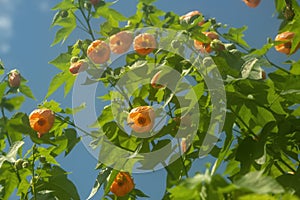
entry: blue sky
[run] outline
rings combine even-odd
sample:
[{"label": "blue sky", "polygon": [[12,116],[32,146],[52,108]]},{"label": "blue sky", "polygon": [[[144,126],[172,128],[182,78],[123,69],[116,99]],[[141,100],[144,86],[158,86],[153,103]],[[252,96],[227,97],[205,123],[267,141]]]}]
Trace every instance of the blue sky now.
[{"label": "blue sky", "polygon": [[[29,80],[28,84],[32,89],[38,101],[28,100],[21,110],[28,113],[38,104],[42,101],[46,93],[51,79],[58,71],[56,68],[47,63],[62,52],[66,51],[66,44],[73,44],[77,39],[89,37],[78,29],[64,45],[59,44],[53,47],[50,47],[55,34],[55,29],[49,29],[54,12],[50,10],[59,0],[0,0],[0,57],[5,64],[6,69],[11,69],[15,68],[19,69],[23,76]],[[249,29],[244,33],[247,40],[251,47],[259,48],[265,43],[267,37],[275,38],[279,25],[276,15],[273,1],[263,0],[257,8],[249,8],[240,0],[158,0],[156,4],[159,8],[168,11],[172,11],[181,15],[193,10],[198,10],[208,17],[214,17],[219,21],[234,27],[239,27],[247,25]],[[69,177],[76,185],[83,200],[87,197],[94,183],[97,173],[94,169],[97,161],[89,154],[81,143],[65,158],[59,158],[63,168],[68,171],[72,172]],[[163,190],[165,183],[165,173],[163,169],[152,173],[134,175],[136,185],[153,199],[161,199]],[[134,13],[137,0],[121,0],[113,7],[126,16],[129,16]],[[63,107],[71,106],[71,101],[70,94],[65,100],[61,89],[50,98],[62,103]],[[287,58],[283,55],[271,50],[269,57],[277,63],[283,62]],[[203,170],[205,161],[199,160],[193,167],[193,171]]]}]

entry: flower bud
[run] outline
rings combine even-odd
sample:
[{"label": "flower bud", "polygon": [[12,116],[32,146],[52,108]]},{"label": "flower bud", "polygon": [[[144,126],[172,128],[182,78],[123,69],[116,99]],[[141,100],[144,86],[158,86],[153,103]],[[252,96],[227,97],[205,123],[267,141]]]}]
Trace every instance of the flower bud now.
[{"label": "flower bud", "polygon": [[18,70],[14,69],[15,70],[10,71],[8,78],[9,86],[13,88],[18,88],[20,86],[21,80],[21,76]]}]

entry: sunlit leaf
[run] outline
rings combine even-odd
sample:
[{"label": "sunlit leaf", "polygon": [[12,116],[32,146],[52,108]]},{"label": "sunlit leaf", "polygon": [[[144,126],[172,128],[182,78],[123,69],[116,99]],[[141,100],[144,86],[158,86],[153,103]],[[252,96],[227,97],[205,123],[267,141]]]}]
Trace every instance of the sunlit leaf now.
[{"label": "sunlit leaf", "polygon": [[40,179],[36,184],[36,187],[37,191],[51,190],[53,191],[53,195],[57,197],[59,199],[68,199],[79,200],[80,198],[76,188],[74,184],[67,178],[67,174],[64,170],[57,166],[53,166],[51,170],[51,171],[48,172],[50,176],[46,178],[43,178],[42,182]]},{"label": "sunlit leaf", "polygon": [[112,170],[111,168],[105,168],[104,170],[100,171],[97,177],[91,192],[90,193],[89,197],[86,199],[88,200],[92,198],[98,191],[106,180],[110,174]]},{"label": "sunlit leaf", "polygon": [[35,98],[30,88],[31,87],[29,87],[26,85],[20,85],[19,89],[21,93],[22,93],[26,96],[30,98],[35,99]]},{"label": "sunlit leaf", "polygon": [[243,39],[244,35],[243,32],[247,30],[247,26],[244,26],[240,28],[230,28],[228,32],[228,33],[223,34],[225,35],[223,36],[230,41],[234,42],[238,44],[247,48],[251,47],[247,44],[247,42]]},{"label": "sunlit leaf", "polygon": [[52,10],[59,10],[57,9],[62,10],[66,10],[70,9],[75,8],[75,6],[72,0],[62,0],[62,1],[53,7]]},{"label": "sunlit leaf", "polygon": [[262,173],[263,172],[250,172],[238,180],[234,181],[234,184],[240,188],[246,189],[250,191],[254,192],[258,194],[263,194],[272,193],[274,194],[283,193],[284,191],[283,187],[272,178],[267,176],[263,176]]},{"label": "sunlit leaf", "polygon": [[67,71],[63,71],[63,72],[56,74],[52,79],[49,86],[48,91],[46,95],[46,99],[47,98],[54,93],[57,89],[63,85],[69,76],[69,73]]}]

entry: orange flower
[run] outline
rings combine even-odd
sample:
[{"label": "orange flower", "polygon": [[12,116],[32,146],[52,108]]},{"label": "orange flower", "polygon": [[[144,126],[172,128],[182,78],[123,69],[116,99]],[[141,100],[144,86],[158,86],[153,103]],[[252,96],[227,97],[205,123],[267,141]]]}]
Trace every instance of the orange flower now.
[{"label": "orange flower", "polygon": [[11,70],[8,76],[8,82],[10,87],[14,88],[18,88],[20,86],[21,80],[21,76],[18,70],[14,69],[15,70]]},{"label": "orange flower", "polygon": [[243,0],[245,4],[249,7],[253,8],[257,7],[260,3],[261,0]]},{"label": "orange flower", "polygon": [[275,41],[281,41],[285,42],[275,46],[276,51],[289,55],[289,54],[293,54],[300,46],[300,42],[297,46],[295,51],[293,52],[291,52],[292,42],[293,37],[294,39],[295,34],[292,32],[287,31],[282,33],[281,33],[276,36]]},{"label": "orange flower", "polygon": [[137,107],[131,110],[127,118],[127,121],[128,123],[135,132],[140,133],[149,132],[153,127],[155,118],[155,114],[153,108],[149,106],[139,106],[141,107]]},{"label": "orange flower", "polygon": [[87,55],[90,60],[96,64],[102,64],[106,62],[107,62],[110,57],[110,49],[109,47],[104,41],[100,40],[95,40],[89,45],[87,51]]},{"label": "orange flower", "polygon": [[211,43],[211,41],[215,39],[219,39],[219,35],[218,37],[217,33],[213,32],[203,32],[203,34],[205,34],[210,40],[210,42],[206,43],[200,42],[202,41],[194,40],[194,45],[196,49],[202,52],[206,51],[208,53],[212,52]]},{"label": "orange flower", "polygon": [[77,61],[73,63],[71,63],[71,65],[69,69],[69,70],[73,75],[77,75],[80,72],[85,71],[88,67],[88,63],[84,60],[81,60]]},{"label": "orange flower", "polygon": [[[191,23],[191,21],[192,17],[197,16],[203,16],[201,12],[200,14],[200,12],[196,10],[194,11],[189,12],[184,15],[183,14],[180,18],[179,17],[180,21],[185,21],[187,23]],[[203,20],[197,24],[200,26],[203,25],[205,22],[205,20]]]},{"label": "orange flower", "polygon": [[125,172],[119,172],[115,179],[110,187],[110,191],[116,195],[116,196],[120,197],[124,196],[133,190],[134,186],[135,186],[133,180],[130,175],[129,173]]},{"label": "orange flower", "polygon": [[54,112],[49,109],[34,109],[29,116],[29,120],[31,128],[38,132],[38,136],[39,138],[43,135],[49,132],[53,125],[54,124],[55,116]]},{"label": "orange flower", "polygon": [[133,37],[132,33],[131,33],[127,31],[122,31],[110,37],[110,40],[109,45],[112,52],[117,54],[121,54],[127,51],[130,47],[133,41]]},{"label": "orange flower", "polygon": [[136,36],[133,43],[134,47],[134,50],[140,55],[147,55],[156,49],[157,45],[157,43],[153,35],[152,35],[148,33],[144,33]]}]

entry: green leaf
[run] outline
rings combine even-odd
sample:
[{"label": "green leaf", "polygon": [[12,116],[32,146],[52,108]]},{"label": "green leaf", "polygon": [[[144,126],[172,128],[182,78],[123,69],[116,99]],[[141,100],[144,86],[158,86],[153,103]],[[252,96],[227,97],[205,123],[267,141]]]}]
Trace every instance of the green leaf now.
[{"label": "green leaf", "polygon": [[53,46],[62,41],[63,44],[65,41],[73,31],[76,27],[77,26],[70,26],[68,27],[64,27],[60,29],[56,32],[55,38],[51,45],[52,46]]},{"label": "green leaf", "polygon": [[65,156],[68,155],[75,146],[80,140],[80,139],[82,139],[77,137],[77,133],[75,129],[69,128],[70,129],[65,129],[65,130],[64,134],[67,139],[68,143],[67,141],[67,146],[65,152]]},{"label": "green leaf", "polygon": [[110,174],[108,178],[108,180],[105,186],[104,191],[103,197],[107,194],[109,193],[110,189],[110,187],[115,179],[119,172],[118,170],[113,169]]},{"label": "green leaf", "polygon": [[30,186],[30,184],[28,180],[27,181],[27,177],[31,175],[30,171],[28,170],[19,170],[19,175],[21,180],[18,186],[18,188],[17,195],[20,196],[24,196],[28,193]]},{"label": "green leaf", "polygon": [[105,106],[102,112],[95,123],[92,125],[90,126],[93,128],[98,127],[102,127],[108,122],[112,121],[114,118],[112,111],[111,105],[106,105],[108,106]]},{"label": "green leaf", "polygon": [[273,43],[269,43],[265,44],[262,48],[258,49],[257,49],[251,52],[251,55],[261,56],[266,54],[273,46]]},{"label": "green leaf", "polygon": [[70,67],[70,61],[72,57],[73,56],[68,53],[63,53],[61,54],[57,57],[49,62],[49,63],[53,65],[59,69],[63,71],[64,71]]},{"label": "green leaf", "polygon": [[278,13],[282,12],[282,11],[285,7],[286,6],[285,1],[277,0],[275,2],[275,4],[277,12],[280,12]]},{"label": "green leaf", "polygon": [[76,8],[76,6],[74,5],[72,0],[64,0],[62,1],[53,7],[52,10],[66,10],[74,8]]},{"label": "green leaf", "polygon": [[264,172],[260,171],[254,171],[256,172],[251,172],[245,175],[241,178],[233,182],[238,187],[242,189],[245,189],[258,194],[263,194],[272,193],[274,194],[283,193],[284,191],[283,187],[278,183],[277,184],[276,180],[270,177],[261,175]]},{"label": "green leaf", "polygon": [[296,61],[298,62],[292,61],[288,61],[285,63],[290,64],[291,64],[290,71],[291,73],[296,75],[300,75],[300,60]]},{"label": "green leaf", "polygon": [[123,15],[114,9],[108,8],[116,2],[109,2],[111,3],[106,3],[105,5],[98,7],[94,15],[94,17],[98,17],[101,16],[107,19],[109,23],[113,26],[118,26],[119,23],[117,22],[122,21],[124,21],[128,19]]},{"label": "green leaf", "polygon": [[270,195],[268,195],[262,194],[264,195],[256,194],[249,194],[251,195],[246,195],[239,197],[239,200],[251,200],[255,199],[264,200],[276,200],[276,198]]},{"label": "green leaf", "polygon": [[10,199],[11,195],[19,184],[19,181],[17,175],[14,170],[10,164],[3,164],[1,168],[0,169],[0,182],[3,187],[3,192],[4,194],[2,199]]},{"label": "green leaf", "polygon": [[55,155],[59,155],[61,152],[65,151],[65,156],[67,156],[75,146],[81,139],[81,137],[77,137],[77,134],[75,129],[71,128],[67,128],[68,123],[65,123],[60,127],[56,129],[55,128],[55,133],[54,133],[56,136],[55,140],[53,141],[56,146],[56,147],[52,149],[52,153]]},{"label": "green leaf", "polygon": [[51,45],[52,46],[53,46],[58,43],[62,41],[63,44],[65,40],[66,40],[76,27],[76,19],[74,11],[69,10],[68,12],[68,16],[64,18],[60,17],[55,20],[54,24],[52,24],[52,26],[56,25],[62,27],[56,33],[54,40]]},{"label": "green leaf", "polygon": [[79,200],[80,198],[76,188],[74,184],[67,178],[67,174],[64,170],[57,166],[53,166],[51,170],[52,171],[48,171],[49,176],[48,177],[44,177],[43,180],[39,180],[36,184],[35,187],[37,191],[42,191],[49,190],[53,191],[53,195],[57,197],[59,199],[68,199]]},{"label": "green leaf", "polygon": [[3,82],[1,83],[0,84],[0,104],[2,101],[2,99],[5,93],[5,91],[7,87],[7,82]]},{"label": "green leaf", "polygon": [[49,101],[45,101],[38,107],[43,108],[47,108],[51,110],[56,113],[62,112],[62,108],[60,107],[60,103],[57,102],[53,100]]},{"label": "green leaf", "polygon": [[92,198],[98,191],[101,187],[102,185],[106,180],[110,174],[112,170],[111,168],[106,168],[100,172],[99,173],[97,177],[91,192],[90,193],[89,197],[86,199],[88,200]]},{"label": "green leaf", "polygon": [[285,174],[278,177],[276,179],[282,186],[288,190],[294,190],[296,195],[299,196],[300,194],[300,181],[299,174],[297,173],[295,174]]},{"label": "green leaf", "polygon": [[2,103],[1,103],[3,107],[5,107],[8,111],[19,110],[25,100],[25,97],[23,96],[17,96],[10,98],[6,99],[6,98],[2,100]]},{"label": "green leaf", "polygon": [[174,187],[168,190],[171,194],[171,199],[178,200],[184,199],[191,200],[199,200],[201,199],[199,194],[201,190],[201,184],[204,183],[210,182],[210,178],[208,174],[198,174],[194,176],[195,177],[184,179],[181,183]]},{"label": "green leaf", "polygon": [[236,78],[240,76],[240,74],[241,68],[245,61],[242,59],[242,55],[241,52],[235,49],[233,49],[229,51],[223,51],[219,52],[219,55],[214,57],[213,58],[214,63],[217,65],[220,72],[224,77],[231,76]]},{"label": "green leaf", "polygon": [[229,33],[224,33],[223,36],[228,40],[234,42],[247,48],[251,47],[247,44],[247,42],[243,39],[244,35],[243,33],[246,29],[247,31],[247,26],[244,26],[240,28],[230,28],[228,32]]},{"label": "green leaf", "polygon": [[67,71],[63,71],[63,72],[56,74],[52,79],[49,86],[48,91],[45,98],[47,98],[54,93],[57,89],[63,85],[69,76],[69,73]]},{"label": "green leaf", "polygon": [[81,111],[82,110],[86,107],[86,103],[85,102],[83,103],[77,107],[73,108],[66,108],[64,112],[67,114],[76,114],[76,113]]},{"label": "green leaf", "polygon": [[135,188],[131,191],[132,196],[133,195],[139,197],[150,198],[150,197],[140,190]]},{"label": "green leaf", "polygon": [[38,153],[39,151],[40,156],[44,156],[45,157],[47,162],[52,164],[59,165],[59,164],[56,160],[51,154],[51,150],[53,147],[46,148],[40,147],[38,147],[37,150]]},{"label": "green leaf", "polygon": [[[167,178],[167,188],[171,188],[173,186],[178,184],[180,180],[185,174],[183,174],[185,169],[185,165],[184,167],[183,162],[184,161],[180,160],[184,158],[180,157],[178,159],[173,162],[167,167],[169,172],[168,171]],[[174,155],[174,157],[177,157],[177,155]],[[169,144],[169,141],[168,142]],[[171,159],[172,161],[172,158]],[[173,159],[174,161],[174,158]]]},{"label": "green leaf", "polygon": [[76,76],[69,76],[69,77],[65,82],[64,93],[64,97],[68,96],[67,95],[71,90],[76,79]]},{"label": "green leaf", "polygon": [[19,89],[21,93],[30,98],[35,100],[35,98],[30,88],[31,87],[29,87],[26,85],[20,85]]}]

